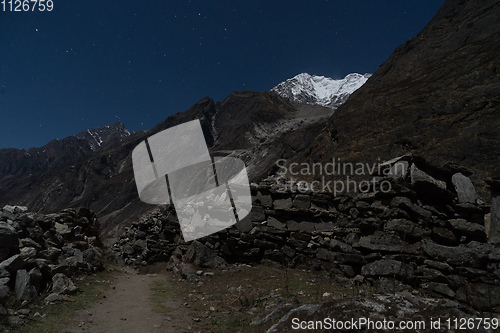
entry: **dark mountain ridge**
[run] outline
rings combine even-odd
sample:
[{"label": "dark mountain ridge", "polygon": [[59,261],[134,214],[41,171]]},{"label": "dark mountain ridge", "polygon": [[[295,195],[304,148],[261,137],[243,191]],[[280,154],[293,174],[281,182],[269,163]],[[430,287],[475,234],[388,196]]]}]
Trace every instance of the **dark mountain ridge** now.
[{"label": "dark mountain ridge", "polygon": [[[323,107],[308,106],[306,113],[302,108],[271,92],[260,92],[243,91],[231,93],[223,102],[215,102],[206,96],[186,111],[171,116],[150,130],[122,136],[127,131],[122,123],[96,130],[90,130],[62,140],[55,140],[43,147],[24,150],[0,150],[0,155],[4,155],[4,164],[0,163],[4,171],[0,176],[0,205],[9,204],[20,204],[28,207],[32,210],[46,213],[58,211],[67,207],[87,207],[98,213],[105,230],[109,231],[122,222],[131,221],[154,207],[143,203],[138,199],[132,167],[131,153],[135,146],[147,137],[166,129],[194,119],[199,119],[209,148],[213,153],[225,155],[235,153],[245,159],[249,168],[250,178],[254,180],[268,173],[269,166],[276,161],[271,153],[266,160],[254,157],[261,147],[278,147],[299,151],[307,142],[304,137],[298,138],[289,130],[293,128],[312,133],[308,137],[309,143],[314,139],[315,135],[324,125],[330,110]],[[110,135],[102,139],[103,144],[97,145],[96,135],[100,132],[104,136],[113,127],[118,135]],[[316,126],[314,131],[306,130],[311,126]],[[273,148],[280,157],[280,149]],[[281,142],[287,143],[285,148]],[[306,114],[308,119],[304,121]]]},{"label": "dark mountain ridge", "polygon": [[51,141],[42,147],[35,148],[15,149],[0,149],[0,177],[11,176],[21,176],[27,173],[42,172],[63,167],[68,164],[74,163],[84,159],[96,151],[105,149],[110,146],[118,144],[124,139],[131,135],[122,122],[117,122],[113,125],[109,126],[105,126],[99,129],[89,129],[73,136],[70,136],[61,140],[57,139]]}]

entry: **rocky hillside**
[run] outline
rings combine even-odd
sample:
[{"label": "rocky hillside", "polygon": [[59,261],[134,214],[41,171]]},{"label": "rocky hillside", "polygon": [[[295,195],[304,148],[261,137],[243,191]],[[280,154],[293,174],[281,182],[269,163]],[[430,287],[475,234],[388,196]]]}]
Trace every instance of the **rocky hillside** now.
[{"label": "rocky hillside", "polygon": [[235,154],[246,161],[251,179],[258,179],[268,175],[271,166],[282,156],[291,157],[308,145],[324,125],[331,110],[325,107],[293,104],[273,93],[243,91],[231,93],[223,102],[216,102],[207,97],[201,100],[186,111],[169,117],[149,131],[130,134],[121,123],[95,130],[89,130],[62,140],[54,140],[43,147],[22,150],[10,149],[0,149],[0,205],[21,204],[34,211],[47,213],[61,210],[68,207],[89,207],[102,218],[103,229],[112,233],[113,228],[138,217],[154,207],[143,203],[138,199],[132,168],[131,153],[135,146],[145,138],[162,130],[195,119],[199,119],[209,148],[215,154]]},{"label": "rocky hillside", "polygon": [[471,178],[479,185],[484,185],[484,177],[500,176],[500,100],[500,61],[497,53],[500,48],[500,3],[494,0],[480,1],[447,0],[432,20],[420,33],[396,49],[390,57],[361,88],[356,91],[345,104],[338,108],[309,151],[305,151],[297,157],[295,161],[329,161],[334,157],[347,161],[374,162],[379,158],[386,160],[409,152],[421,156],[435,166],[448,168],[452,172],[465,167],[471,174]]}]

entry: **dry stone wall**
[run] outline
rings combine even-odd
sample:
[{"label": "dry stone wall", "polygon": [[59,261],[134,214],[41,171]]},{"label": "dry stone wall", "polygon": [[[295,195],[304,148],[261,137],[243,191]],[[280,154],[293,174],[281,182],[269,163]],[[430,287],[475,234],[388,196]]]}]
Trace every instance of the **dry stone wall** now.
[{"label": "dry stone wall", "polygon": [[470,179],[463,172],[441,173],[426,170],[426,164],[408,158],[404,161],[408,166],[404,172],[378,179],[392,182],[392,191],[363,193],[356,196],[335,196],[330,193],[279,193],[273,181],[252,185],[253,208],[250,215],[231,228],[187,244],[182,241],[174,209],[164,207],[133,224],[114,245],[114,250],[129,264],[145,264],[157,261],[169,261],[171,269],[183,261],[195,262],[199,267],[212,267],[214,262],[240,262],[255,263],[264,261],[281,266],[323,270],[374,286],[377,291],[392,292],[417,289],[433,296],[450,298],[471,305],[477,309],[487,311],[500,307],[500,249],[496,239],[488,241],[485,219],[491,221],[487,216],[498,216],[498,207],[490,207],[478,199]]}]

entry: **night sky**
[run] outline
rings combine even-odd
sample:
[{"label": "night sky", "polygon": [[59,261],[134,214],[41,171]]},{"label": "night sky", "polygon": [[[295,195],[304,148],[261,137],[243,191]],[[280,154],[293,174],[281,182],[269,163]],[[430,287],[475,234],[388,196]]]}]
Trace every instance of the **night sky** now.
[{"label": "night sky", "polygon": [[385,61],[395,48],[420,31],[432,18],[445,0],[315,1],[178,1],[159,0],[139,1],[91,0],[85,1],[55,0],[52,12],[0,12],[0,148],[16,148],[39,147],[54,139],[76,134],[88,128],[97,128],[120,120],[131,130],[148,129],[172,114],[185,110],[205,96],[222,101],[231,91],[242,90],[267,91],[277,84],[302,72],[340,79],[351,72],[372,73]]}]

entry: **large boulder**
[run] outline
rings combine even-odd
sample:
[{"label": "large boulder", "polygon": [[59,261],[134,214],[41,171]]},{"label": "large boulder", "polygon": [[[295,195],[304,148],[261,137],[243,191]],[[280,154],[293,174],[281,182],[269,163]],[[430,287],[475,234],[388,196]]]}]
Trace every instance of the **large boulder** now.
[{"label": "large boulder", "polygon": [[[345,332],[388,332],[399,331],[399,322],[411,323],[424,322],[426,329],[417,328],[404,329],[404,332],[431,332],[429,313],[434,318],[474,318],[480,314],[469,309],[452,300],[439,299],[414,295],[407,291],[384,295],[374,294],[367,296],[359,296],[351,298],[331,301],[321,304],[311,304],[303,305],[290,311],[266,332],[269,333],[287,333],[292,331],[303,332],[309,331],[314,332],[330,332],[334,331]],[[488,332],[480,329],[474,332]],[[444,326],[442,321],[440,326]]]},{"label": "large boulder", "polygon": [[413,278],[413,270],[407,265],[399,261],[391,259],[383,259],[368,264],[362,267],[361,271],[361,275],[366,276],[376,277],[385,276],[394,277],[409,278]]},{"label": "large boulder", "polygon": [[435,178],[425,172],[421,170],[414,164],[412,164],[410,170],[411,184],[416,191],[424,194],[430,196],[434,197],[447,193],[446,187],[446,182]]},{"label": "large boulder", "polygon": [[56,273],[52,278],[53,283],[52,288],[53,293],[56,294],[71,294],[77,291],[77,287],[73,284],[72,280],[62,273]]},{"label": "large boulder", "polygon": [[476,242],[473,241],[466,245],[454,246],[446,246],[437,244],[429,240],[423,240],[421,243],[422,250],[433,260],[442,261],[454,266],[466,266],[475,268],[479,268],[489,260],[488,257],[490,253],[494,252],[494,248],[490,245]]},{"label": "large boulder", "polygon": [[459,203],[476,203],[477,198],[477,194],[473,184],[471,180],[466,176],[461,173],[457,173],[452,176],[452,182],[457,193]]},{"label": "large boulder", "polygon": [[30,277],[29,273],[25,269],[17,270],[16,276],[15,287],[15,296],[18,301],[30,301],[34,299],[37,295],[35,287],[31,284]]},{"label": "large boulder", "polygon": [[226,262],[220,257],[216,253],[216,252],[199,242],[195,240],[191,244],[188,248],[184,258],[187,262],[193,263],[198,266],[201,267],[213,268],[224,267],[226,266]]}]

